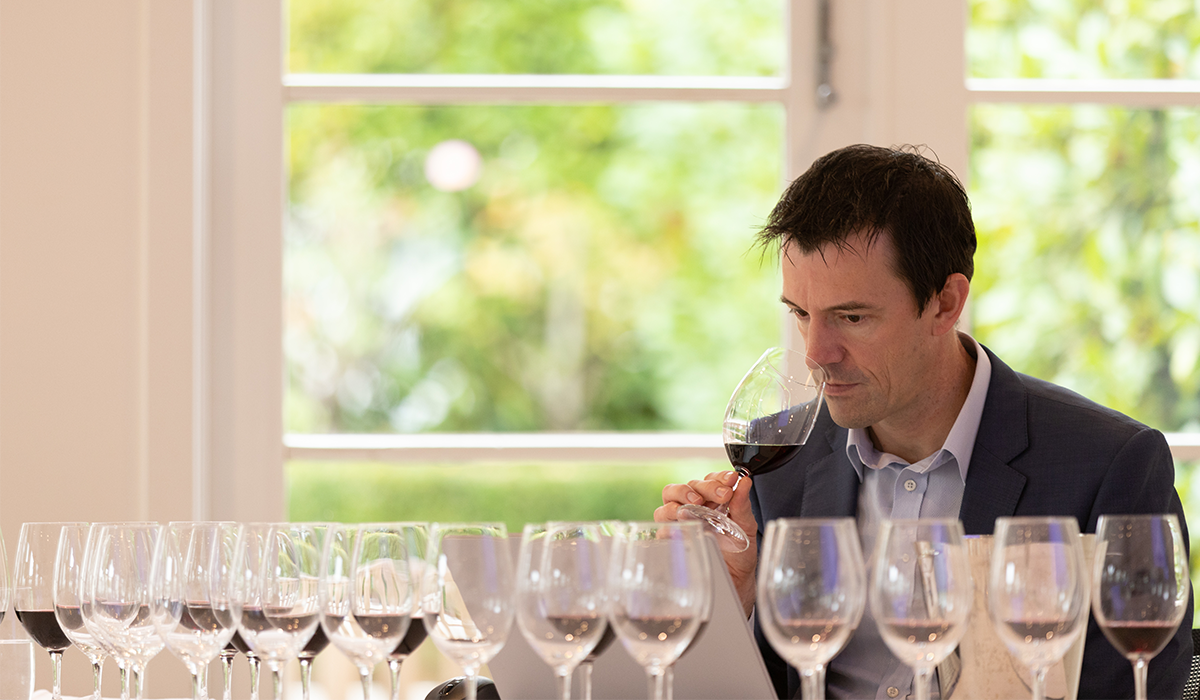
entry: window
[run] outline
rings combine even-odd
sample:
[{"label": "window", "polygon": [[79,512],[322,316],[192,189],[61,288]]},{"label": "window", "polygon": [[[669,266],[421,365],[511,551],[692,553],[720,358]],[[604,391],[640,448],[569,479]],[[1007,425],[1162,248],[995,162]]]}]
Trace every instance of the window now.
[{"label": "window", "polygon": [[[978,336],[1020,370],[1063,384],[1169,433],[1177,467],[1177,488],[1193,523],[1200,517],[1200,278],[1200,151],[1200,24],[1190,6],[1160,0],[1137,4],[1076,2],[1008,3],[973,0],[967,39],[971,137],[971,193],[980,235],[980,256],[990,262],[977,279],[973,320]],[[1195,556],[1192,571],[1200,570],[1200,556]]]},{"label": "window", "polygon": [[[341,488],[356,489],[354,478],[320,482],[321,473],[372,475],[381,489],[389,474],[412,486],[415,472],[378,471],[371,460],[424,464],[468,461],[496,465],[512,485],[536,473],[571,473],[595,486],[618,467],[624,482],[645,482],[640,500],[605,485],[611,503],[590,513],[648,517],[666,480],[692,478],[725,464],[715,433],[730,390],[761,351],[781,338],[775,261],[751,250],[755,228],[773,204],[785,175],[788,104],[797,100],[788,80],[790,39],[785,2],[709,0],[680,9],[670,2],[478,3],[415,2],[386,5],[292,0],[287,11],[286,129],[289,203],[283,255],[286,379],[285,417],[293,514],[334,518]],[[453,503],[433,495],[401,509],[417,518],[423,503],[449,508]],[[303,500],[316,487],[321,505]]]}]

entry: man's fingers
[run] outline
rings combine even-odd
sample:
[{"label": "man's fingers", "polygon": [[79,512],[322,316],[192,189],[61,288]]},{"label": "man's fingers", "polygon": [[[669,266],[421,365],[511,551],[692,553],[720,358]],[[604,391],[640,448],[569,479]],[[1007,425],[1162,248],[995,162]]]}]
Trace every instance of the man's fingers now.
[{"label": "man's fingers", "polygon": [[687,485],[707,502],[720,503],[724,503],[728,501],[733,492],[732,485],[726,485],[725,481],[720,479],[707,479],[691,481]]},{"label": "man's fingers", "polygon": [[703,503],[705,499],[689,485],[685,484],[668,484],[663,490],[663,503],[666,504],[674,503],[679,504],[689,503],[698,504]]}]

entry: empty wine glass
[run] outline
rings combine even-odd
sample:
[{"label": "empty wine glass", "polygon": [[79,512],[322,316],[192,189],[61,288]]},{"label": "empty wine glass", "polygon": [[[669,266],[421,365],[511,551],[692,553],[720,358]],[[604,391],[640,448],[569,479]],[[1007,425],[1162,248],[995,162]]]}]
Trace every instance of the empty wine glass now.
[{"label": "empty wine glass", "polygon": [[243,537],[240,598],[244,606],[239,631],[243,640],[255,654],[272,672],[273,698],[281,700],[283,691],[283,671],[287,662],[296,657],[312,636],[319,621],[320,607],[318,589],[321,559],[321,546],[313,526],[299,523],[247,524]]},{"label": "empty wine glass", "polygon": [[966,624],[974,598],[974,589],[960,521],[949,519],[922,519],[918,520],[886,520],[881,526],[876,544],[869,589],[871,609],[883,639],[893,654],[915,670],[914,687],[917,700],[930,700],[930,680],[934,668],[953,652],[966,630]]},{"label": "empty wine glass", "polygon": [[825,667],[847,643],[860,621],[866,605],[866,576],[856,522],[851,518],[829,519],[780,519],[769,522],[766,529],[757,579],[757,605],[758,619],[768,641],[777,653],[800,672],[802,696],[806,700],[822,700],[825,696]]},{"label": "empty wine glass", "polygon": [[61,628],[74,645],[85,654],[93,668],[94,697],[100,698],[103,663],[106,653],[103,647],[84,624],[82,608],[82,587],[84,567],[84,556],[89,526],[82,524],[69,524],[62,527],[56,557],[53,588],[53,595],[55,614]]},{"label": "empty wine glass", "polygon": [[[819,412],[823,397],[825,372],[800,353],[790,349],[775,347],[764,352],[742,379],[730,398],[723,423],[723,439],[727,454],[739,477],[732,488],[736,491],[742,477],[767,473],[785,464],[807,440]],[[707,523],[714,533],[722,550],[739,553],[749,547],[749,538],[741,528],[728,517],[729,506],[726,502],[715,509],[703,505],[685,504],[678,509],[679,519],[695,519]]]},{"label": "empty wine glass", "polygon": [[409,543],[409,554],[414,590],[414,598],[417,602],[411,622],[404,636],[388,656],[388,663],[391,680],[391,700],[400,700],[400,674],[403,662],[423,643],[427,636],[421,605],[421,587],[423,583],[429,534],[428,523],[398,523],[405,533]]},{"label": "empty wine glass", "polygon": [[667,698],[664,680],[666,671],[679,657],[697,634],[712,596],[711,576],[705,528],[698,521],[677,521],[668,523],[648,522],[629,523],[614,539],[608,575],[609,599],[609,620],[626,650],[647,672],[651,697],[655,700]]},{"label": "empty wine glass", "polygon": [[[146,665],[165,645],[158,634],[151,613],[152,597],[150,587],[153,555],[162,527],[156,523],[93,524],[85,551],[83,611],[85,624],[105,649],[132,678],[132,695],[140,700],[143,690]],[[127,683],[123,683],[123,699],[130,694]]]},{"label": "empty wine glass", "polygon": [[435,523],[431,528],[422,594],[424,622],[429,635],[442,653],[464,667],[467,700],[476,700],[478,670],[501,650],[508,636],[514,617],[514,578],[506,526],[501,523],[445,524]]},{"label": "empty wine glass", "polygon": [[605,550],[597,523],[553,523],[527,524],[523,530],[518,562],[516,591],[518,625],[528,643],[554,671],[560,699],[569,700],[572,672],[600,642],[606,629],[606,571]]},{"label": "empty wine glass", "polygon": [[1045,696],[1045,680],[1048,669],[1061,658],[1087,628],[1090,574],[1086,570],[1077,521],[1070,517],[1001,517],[996,520],[987,596],[989,612],[998,634],[1016,660],[1031,670],[1033,700],[1043,700]]},{"label": "empty wine glass", "polygon": [[1170,641],[1181,623],[1188,603],[1190,586],[1188,558],[1184,547],[1183,532],[1175,514],[1154,514],[1150,515],[1101,515],[1098,522],[1093,576],[1092,609],[1098,624],[1110,643],[1133,664],[1136,700],[1147,698],[1147,668],[1149,663]]},{"label": "empty wine glass", "polygon": [[194,700],[203,698],[208,665],[230,641],[240,619],[241,607],[237,599],[237,558],[240,554],[241,527],[234,522],[172,522],[165,527],[158,539],[151,576],[152,616],[156,629],[168,649],[182,661],[192,675]]},{"label": "empty wine glass", "polygon": [[13,600],[16,616],[32,639],[50,653],[52,676],[52,697],[56,700],[61,699],[61,659],[63,653],[72,643],[63,631],[56,617],[53,590],[55,565],[60,534],[64,526],[86,526],[86,523],[51,522],[47,523],[26,523],[21,526],[16,554],[13,587]]},{"label": "empty wine glass", "polygon": [[400,527],[387,524],[366,524],[357,526],[331,525],[320,578],[321,625],[332,644],[348,657],[359,671],[365,700],[371,699],[371,673],[376,664],[386,659],[405,635],[416,603],[410,568],[407,533]]}]

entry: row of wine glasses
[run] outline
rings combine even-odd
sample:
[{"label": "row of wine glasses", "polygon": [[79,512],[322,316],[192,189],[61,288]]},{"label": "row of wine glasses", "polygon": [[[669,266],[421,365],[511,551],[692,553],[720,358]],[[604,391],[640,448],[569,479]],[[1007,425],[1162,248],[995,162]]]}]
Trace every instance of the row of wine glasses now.
[{"label": "row of wine glasses", "polygon": [[[780,519],[767,524],[757,584],[759,621],[771,646],[800,673],[804,699],[824,698],[826,665],[843,649],[861,620],[868,598],[883,640],[896,657],[914,669],[914,689],[917,700],[928,700],[933,674],[961,642],[974,599],[974,585],[960,521],[939,519],[886,521],[881,527],[868,581],[853,519]],[[1147,663],[1167,645],[1181,623],[1189,597],[1189,569],[1180,526],[1175,515],[1106,515],[1099,518],[1093,569],[1089,576],[1076,520],[1062,517],[997,518],[988,581],[987,609],[998,634],[1016,660],[1030,670],[1033,700],[1044,700],[1046,673],[1087,630],[1089,606],[1109,642],[1133,663],[1136,699],[1145,700]]]},{"label": "row of wine glasses", "polygon": [[[358,667],[368,700],[373,667],[384,660],[391,666],[394,697],[400,664],[428,635],[442,652],[464,668],[469,698],[474,696],[478,670],[502,648],[514,621],[559,677],[562,697],[569,697],[571,673],[617,638],[646,670],[654,697],[670,697],[669,670],[711,615],[710,564],[704,531],[698,523],[555,523],[526,527],[515,568],[504,524],[354,524],[188,522],[88,523],[25,523],[18,548],[17,611],[23,625],[54,661],[54,696],[60,697],[58,665],[62,652],[74,642],[92,660],[97,698],[104,659],[112,659],[121,672],[122,698],[141,697],[147,663],[164,649],[180,659],[191,674],[194,698],[206,697],[206,667],[218,657],[226,670],[224,698],[230,698],[229,649],[238,649],[270,672],[274,699],[282,698],[282,670],[293,658],[301,660],[304,689],[312,659],[326,644],[338,648]],[[257,677],[252,673],[252,697],[257,697]]]}]

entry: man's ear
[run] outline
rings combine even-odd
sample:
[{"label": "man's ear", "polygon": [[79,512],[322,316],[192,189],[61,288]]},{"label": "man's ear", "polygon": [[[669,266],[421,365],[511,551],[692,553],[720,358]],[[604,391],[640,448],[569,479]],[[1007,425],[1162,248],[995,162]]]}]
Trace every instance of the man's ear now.
[{"label": "man's ear", "polygon": [[948,276],[942,290],[931,299],[929,311],[932,312],[933,330],[936,335],[941,335],[953,330],[963,311],[970,289],[970,283],[966,276],[960,273],[955,273]]}]

